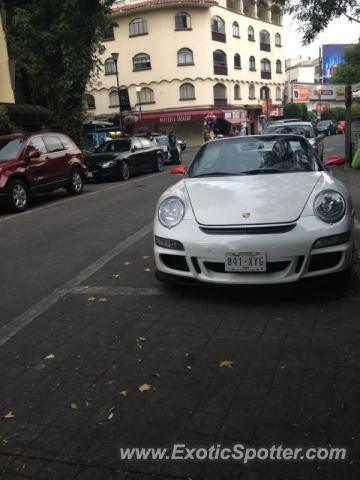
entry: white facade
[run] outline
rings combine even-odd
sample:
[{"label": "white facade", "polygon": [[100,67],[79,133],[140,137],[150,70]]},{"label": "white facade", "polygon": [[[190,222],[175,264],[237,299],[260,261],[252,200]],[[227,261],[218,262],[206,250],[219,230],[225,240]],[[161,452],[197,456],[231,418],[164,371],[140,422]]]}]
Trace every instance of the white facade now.
[{"label": "white facade", "polygon": [[[260,114],[262,101],[267,95],[274,105],[282,105],[284,81],[284,60],[282,19],[278,10],[265,2],[254,3],[248,0],[163,0],[147,0],[149,1],[114,2],[112,18],[115,25],[113,29],[113,39],[104,42],[105,50],[101,58],[105,68],[99,78],[93,79],[88,92],[92,97],[88,97],[89,114],[98,118],[114,115],[119,112],[115,70],[111,60],[111,53],[118,53],[119,88],[127,88],[132,109],[140,117],[141,109],[141,122],[149,124],[149,129],[174,130],[187,138],[190,143],[199,143],[202,131],[203,119],[178,113],[187,111],[226,110],[234,111],[234,119],[237,111],[245,111],[248,119],[256,126],[255,118]],[[165,113],[176,112],[171,121],[160,122]]]}]

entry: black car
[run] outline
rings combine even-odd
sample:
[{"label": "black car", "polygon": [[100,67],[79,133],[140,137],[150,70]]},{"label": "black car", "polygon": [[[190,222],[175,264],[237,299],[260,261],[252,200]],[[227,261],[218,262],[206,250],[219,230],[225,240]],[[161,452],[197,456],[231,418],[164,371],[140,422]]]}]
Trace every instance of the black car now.
[{"label": "black car", "polygon": [[317,128],[319,132],[327,135],[335,135],[336,133],[336,124],[334,121],[330,120],[321,120],[323,121],[319,121],[317,125]]},{"label": "black car", "polygon": [[317,153],[320,160],[322,161],[323,159],[324,146],[323,139],[326,136],[322,133],[319,133],[316,128],[312,124],[311,122],[295,122],[293,123],[278,123],[269,125],[265,130],[263,134],[289,134],[300,135],[306,138],[313,147]]},{"label": "black car", "polygon": [[154,146],[147,138],[133,137],[128,137],[119,139],[106,141],[101,145],[92,153],[86,156],[86,164],[88,168],[88,178],[110,177],[121,180],[128,180],[132,174],[150,170],[157,172],[162,171],[164,163],[161,148]]}]

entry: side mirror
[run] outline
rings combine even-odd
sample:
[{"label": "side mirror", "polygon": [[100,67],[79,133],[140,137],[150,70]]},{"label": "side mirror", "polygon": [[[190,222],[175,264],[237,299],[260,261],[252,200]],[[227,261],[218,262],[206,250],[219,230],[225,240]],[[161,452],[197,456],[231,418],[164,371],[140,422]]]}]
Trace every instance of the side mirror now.
[{"label": "side mirror", "polygon": [[326,156],[323,162],[324,166],[329,167],[344,165],[346,162],[345,158],[341,156]]},{"label": "side mirror", "polygon": [[170,170],[170,173],[176,175],[184,175],[186,173],[187,167],[184,165],[175,165],[177,166],[173,166]]},{"label": "side mirror", "polygon": [[35,149],[31,149],[26,155],[26,158],[31,159],[29,160],[39,158],[41,156],[39,151]]}]

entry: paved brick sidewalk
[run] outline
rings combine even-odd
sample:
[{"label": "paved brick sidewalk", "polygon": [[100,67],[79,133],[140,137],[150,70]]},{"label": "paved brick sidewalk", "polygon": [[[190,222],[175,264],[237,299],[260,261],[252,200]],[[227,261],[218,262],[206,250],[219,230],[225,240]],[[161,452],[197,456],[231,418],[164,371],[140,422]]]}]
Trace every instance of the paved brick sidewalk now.
[{"label": "paved brick sidewalk", "polygon": [[[153,278],[152,248],[150,234],[119,256],[24,329],[0,349],[0,478],[48,480],[127,479],[266,480],[358,479],[360,475],[359,455],[360,451],[360,324],[359,320],[360,298],[358,281],[343,287],[319,281],[296,286],[249,289],[196,288],[164,287]],[[217,443],[227,446],[236,443],[255,445],[285,444],[307,446],[332,444],[349,447],[349,459],[344,463],[252,463],[245,467],[237,463],[201,462],[121,462],[118,455],[119,446],[171,446],[174,442],[204,447]],[[233,368],[220,368],[219,363],[224,360],[234,361]],[[151,391],[141,393],[138,389],[144,382],[152,385]],[[11,411],[14,418],[4,418]]]}]

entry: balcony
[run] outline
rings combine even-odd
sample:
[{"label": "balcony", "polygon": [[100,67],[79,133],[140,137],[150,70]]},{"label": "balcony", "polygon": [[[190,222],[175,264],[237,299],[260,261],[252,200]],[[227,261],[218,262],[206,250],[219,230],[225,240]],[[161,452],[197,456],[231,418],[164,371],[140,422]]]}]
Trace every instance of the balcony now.
[{"label": "balcony", "polygon": [[267,71],[261,71],[261,79],[271,79],[271,72]]},{"label": "balcony", "polygon": [[268,52],[272,51],[271,50],[271,45],[267,43],[264,43],[260,42],[260,50]]},{"label": "balcony", "polygon": [[227,104],[227,99],[225,98],[218,99],[214,98],[214,105],[217,106],[226,106]]},{"label": "balcony", "polygon": [[227,66],[214,65],[214,74],[223,75],[228,75],[228,71]]},{"label": "balcony", "polygon": [[226,43],[226,34],[221,33],[213,31],[212,32],[212,40],[224,43]]}]

